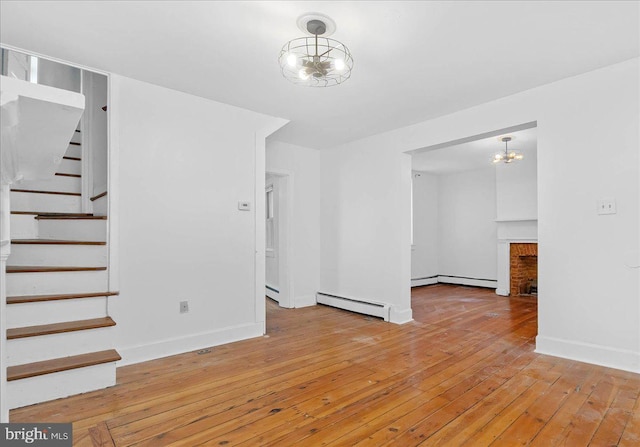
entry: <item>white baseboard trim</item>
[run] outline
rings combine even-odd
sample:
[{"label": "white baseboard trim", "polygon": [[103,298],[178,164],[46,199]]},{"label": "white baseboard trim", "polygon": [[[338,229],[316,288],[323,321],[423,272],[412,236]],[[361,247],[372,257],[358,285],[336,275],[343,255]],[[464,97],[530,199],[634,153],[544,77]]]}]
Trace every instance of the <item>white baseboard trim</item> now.
[{"label": "white baseboard trim", "polygon": [[511,292],[505,289],[497,288],[496,290],[496,294],[502,296],[509,296]]},{"label": "white baseboard trim", "polygon": [[549,337],[538,335],[536,338],[536,353],[554,356],[598,365],[636,373],[640,373],[640,353],[628,350],[625,350],[592,344]]},{"label": "white baseboard trim", "polygon": [[314,306],[317,304],[315,296],[311,295],[307,295],[305,296],[301,296],[295,297],[295,308],[298,308]]},{"label": "white baseboard trim", "polygon": [[389,321],[396,324],[404,324],[413,321],[412,314],[412,308],[404,309],[398,309],[397,307],[391,306],[389,314]]},{"label": "white baseboard trim", "polygon": [[155,343],[128,347],[116,347],[122,358],[122,361],[117,362],[118,367],[142,362],[210,347],[261,336],[263,335],[264,324],[261,322],[241,325],[204,333],[196,334],[160,341]]},{"label": "white baseboard trim", "polygon": [[432,277],[422,278],[412,279],[411,282],[411,287],[417,287],[435,284],[438,283],[438,278],[439,277],[436,276]]}]

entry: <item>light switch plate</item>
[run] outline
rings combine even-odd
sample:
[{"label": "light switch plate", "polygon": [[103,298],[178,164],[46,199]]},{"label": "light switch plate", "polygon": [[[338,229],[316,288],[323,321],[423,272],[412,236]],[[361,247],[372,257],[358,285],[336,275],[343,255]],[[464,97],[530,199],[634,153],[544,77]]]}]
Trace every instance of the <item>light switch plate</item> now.
[{"label": "light switch plate", "polygon": [[238,209],[242,211],[250,211],[251,209],[251,203],[249,202],[240,201],[239,203],[238,201]]}]

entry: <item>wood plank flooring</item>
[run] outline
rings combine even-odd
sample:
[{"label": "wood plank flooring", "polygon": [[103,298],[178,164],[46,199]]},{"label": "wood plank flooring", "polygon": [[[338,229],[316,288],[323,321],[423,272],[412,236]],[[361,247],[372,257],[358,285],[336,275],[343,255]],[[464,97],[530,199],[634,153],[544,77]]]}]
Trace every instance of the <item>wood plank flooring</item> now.
[{"label": "wood plank flooring", "polygon": [[355,446],[515,446],[640,446],[640,375],[533,353],[537,328],[536,301],[528,298],[503,298],[486,289],[439,285],[413,289],[414,322],[399,326],[373,318],[322,306],[299,309],[282,309],[268,299],[267,307],[267,336],[211,348],[209,353],[199,355],[193,352],[118,369],[118,384],[112,388],[11,411],[12,422],[73,422],[75,446]]}]

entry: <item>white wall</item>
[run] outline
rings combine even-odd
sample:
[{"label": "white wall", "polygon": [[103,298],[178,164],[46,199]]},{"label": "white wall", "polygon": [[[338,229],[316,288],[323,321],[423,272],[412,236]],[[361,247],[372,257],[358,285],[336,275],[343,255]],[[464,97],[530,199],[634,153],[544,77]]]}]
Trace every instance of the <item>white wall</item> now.
[{"label": "white wall", "polygon": [[[409,189],[403,186],[410,178],[410,164],[405,162],[405,152],[536,121],[538,135],[539,321],[537,351],[640,372],[639,227],[639,71],[637,58],[520,93],[452,114],[350,143],[322,152],[323,192],[322,206],[323,238],[321,287],[331,288],[336,294],[384,297],[387,302],[410,304],[410,224]],[[604,197],[615,197],[619,211],[616,215],[600,216],[596,215],[596,201]]]},{"label": "white wall", "polygon": [[107,117],[107,113],[101,108],[107,105],[108,99],[107,77],[101,74],[83,71],[83,87],[84,93],[87,98],[87,109],[84,115],[85,123],[83,127],[85,134],[83,141],[88,142],[88,148],[91,152],[90,158],[91,184],[89,190],[90,198],[107,191],[108,154]]},{"label": "white wall", "polygon": [[411,274],[412,282],[421,280],[420,284],[434,283],[438,280],[431,278],[439,274],[438,250],[438,228],[439,224],[438,199],[438,176],[426,173],[413,171],[412,175],[413,189],[413,242],[411,264]]},{"label": "white wall", "polygon": [[291,260],[290,265],[293,278],[294,307],[300,307],[315,304],[315,294],[319,289],[320,243],[320,155],[318,150],[308,148],[275,141],[268,140],[266,154],[266,171],[288,174],[292,180],[293,200],[290,229],[293,233],[289,239],[291,246]]},{"label": "white wall", "polygon": [[[263,135],[284,124],[281,120],[142,82],[114,75],[112,79],[112,159],[117,160],[110,190],[114,192],[119,235],[117,245],[120,296],[110,301],[110,313],[116,321],[116,345],[126,364],[263,334],[264,312],[256,298],[261,296],[264,307],[264,273],[258,275],[256,268],[264,268],[264,229],[264,155],[258,151],[265,149],[256,136]],[[238,201],[252,202],[251,212],[238,210]],[[189,300],[190,313],[179,314],[181,300]]]},{"label": "white wall", "polygon": [[369,145],[363,140],[340,147],[321,151],[321,241],[321,267],[320,290],[325,293],[366,301],[386,303],[390,306],[390,321],[400,323],[411,321],[412,317],[410,300],[411,260],[410,214],[411,160],[409,155],[400,154],[393,150],[394,144],[378,147]]},{"label": "white wall", "polygon": [[535,150],[532,154],[528,154],[523,160],[508,164],[501,163],[495,166],[495,171],[497,202],[497,220],[504,220],[529,219],[533,220],[537,219],[537,162],[536,157],[537,153]]},{"label": "white wall", "polygon": [[413,182],[414,214],[414,244],[412,248],[412,287],[443,282],[495,287],[497,263],[496,182],[496,169],[491,163],[482,169],[437,175],[414,172]]},{"label": "white wall", "polygon": [[38,58],[38,84],[50,86],[76,92],[80,92],[81,88],[81,70],[72,66],[52,61],[42,58]]},{"label": "white wall", "polygon": [[497,251],[496,192],[495,169],[493,165],[488,168],[439,176],[439,186],[438,205],[439,211],[438,234],[439,274],[445,276],[462,277],[483,280],[496,280]]}]

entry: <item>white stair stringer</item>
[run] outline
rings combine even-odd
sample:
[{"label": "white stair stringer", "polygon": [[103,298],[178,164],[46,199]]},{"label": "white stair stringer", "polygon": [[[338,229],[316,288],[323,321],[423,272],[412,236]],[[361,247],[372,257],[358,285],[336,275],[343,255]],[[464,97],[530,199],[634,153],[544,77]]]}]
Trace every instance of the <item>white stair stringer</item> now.
[{"label": "white stair stringer", "polygon": [[45,239],[75,240],[84,241],[106,241],[107,223],[106,219],[38,219],[38,233],[40,238]]},{"label": "white stair stringer", "polygon": [[107,266],[107,249],[106,245],[55,244],[22,244],[12,243],[11,248],[11,253],[8,259],[8,264],[14,266],[29,266],[36,265],[59,266],[71,265],[80,266]]},{"label": "white stair stringer", "polygon": [[48,294],[64,294],[79,293],[102,292],[108,289],[108,278],[107,271],[75,271],[71,272],[48,272],[26,273],[7,273],[6,278],[7,296],[37,295]]},{"label": "white stair stringer", "polygon": [[116,362],[110,362],[91,366],[11,381],[7,382],[7,396],[9,408],[17,408],[37,403],[109,387],[116,385]]},{"label": "white stair stringer", "polygon": [[38,222],[35,218],[35,214],[10,214],[10,235],[11,239],[34,239],[38,237]]},{"label": "white stair stringer", "polygon": [[55,176],[48,180],[32,180],[16,182],[13,186],[14,189],[23,189],[45,191],[70,192],[75,193],[81,193],[81,178],[64,176]]},{"label": "white stair stringer", "polygon": [[57,300],[38,302],[30,302],[7,305],[6,310],[7,320],[11,323],[11,327],[22,327],[57,323],[69,321],[70,317],[74,320],[81,320],[99,318],[107,316],[107,298],[104,296],[87,298]]},{"label": "white stair stringer", "polygon": [[107,327],[36,336],[7,340],[7,362],[8,366],[18,365],[64,357],[86,353],[106,350],[112,348],[113,326]]},{"label": "white stair stringer", "polygon": [[26,192],[11,191],[10,195],[11,207],[12,211],[46,212],[65,213],[81,213],[81,197],[77,196],[45,194]]}]

